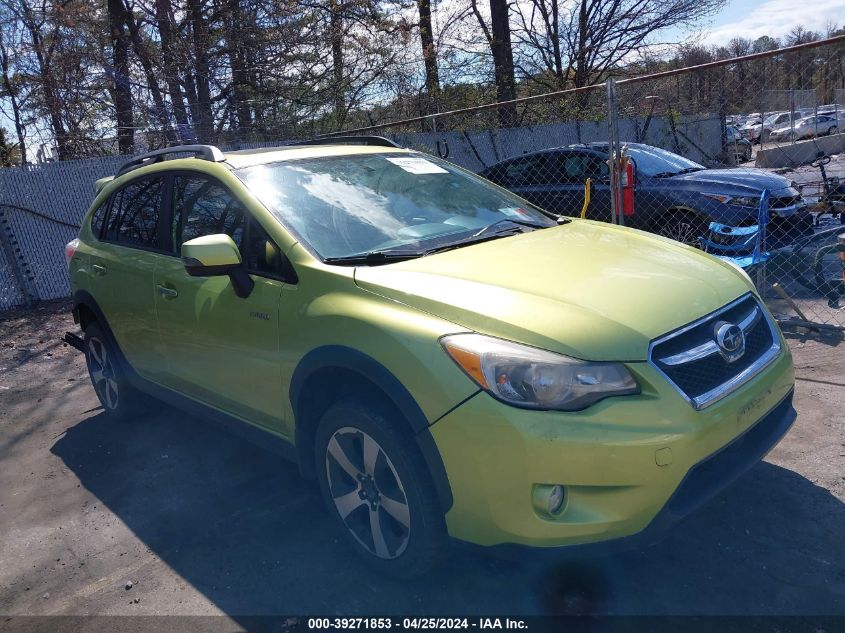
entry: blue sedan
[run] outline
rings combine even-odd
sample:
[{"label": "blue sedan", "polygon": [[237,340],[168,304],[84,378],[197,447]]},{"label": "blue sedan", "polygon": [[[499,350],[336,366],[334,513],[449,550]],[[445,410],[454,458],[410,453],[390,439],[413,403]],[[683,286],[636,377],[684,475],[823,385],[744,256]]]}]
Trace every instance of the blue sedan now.
[{"label": "blue sedan", "polygon": [[[626,143],[625,147],[635,166],[634,214],[625,218],[625,224],[696,246],[709,235],[711,223],[733,227],[747,227],[757,224],[761,193],[768,189],[770,196],[770,245],[785,243],[812,232],[812,216],[805,208],[799,191],[785,177],[762,170],[750,168],[709,169],[691,160],[659,148],[637,143]],[[610,221],[611,213],[607,142],[548,149],[505,160],[482,171],[481,175],[555,214],[573,216],[580,215],[584,201],[584,183],[588,177],[593,184],[587,218]]]}]

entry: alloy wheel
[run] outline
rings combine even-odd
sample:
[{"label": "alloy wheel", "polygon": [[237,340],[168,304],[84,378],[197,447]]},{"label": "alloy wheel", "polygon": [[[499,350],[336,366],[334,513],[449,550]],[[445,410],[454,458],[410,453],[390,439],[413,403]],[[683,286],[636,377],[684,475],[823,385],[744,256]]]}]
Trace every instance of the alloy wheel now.
[{"label": "alloy wheel", "polygon": [[89,369],[93,385],[105,406],[110,410],[116,409],[119,402],[119,391],[112,360],[107,348],[99,338],[91,338],[88,342],[87,349]]},{"label": "alloy wheel", "polygon": [[393,559],[401,555],[408,546],[411,528],[410,511],[404,487],[396,469],[388,456],[375,439],[364,431],[351,427],[342,427],[333,434],[327,445],[325,463],[330,493],[337,512],[347,528],[359,543],[370,553],[382,559]]},{"label": "alloy wheel", "polygon": [[687,245],[698,247],[700,235],[695,222],[691,219],[683,216],[672,216],[666,223],[661,226],[657,232],[658,235],[680,242]]}]

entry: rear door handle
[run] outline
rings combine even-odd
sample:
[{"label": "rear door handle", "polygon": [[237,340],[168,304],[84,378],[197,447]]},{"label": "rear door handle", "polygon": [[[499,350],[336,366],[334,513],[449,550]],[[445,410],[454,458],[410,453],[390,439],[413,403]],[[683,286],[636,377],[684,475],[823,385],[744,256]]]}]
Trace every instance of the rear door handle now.
[{"label": "rear door handle", "polygon": [[165,298],[176,298],[178,295],[178,291],[174,288],[170,288],[159,284],[158,283],[156,287],[159,294],[160,295]]},{"label": "rear door handle", "polygon": [[107,270],[105,267],[98,264],[93,264],[92,266],[92,270],[97,274],[101,276],[106,274]]}]

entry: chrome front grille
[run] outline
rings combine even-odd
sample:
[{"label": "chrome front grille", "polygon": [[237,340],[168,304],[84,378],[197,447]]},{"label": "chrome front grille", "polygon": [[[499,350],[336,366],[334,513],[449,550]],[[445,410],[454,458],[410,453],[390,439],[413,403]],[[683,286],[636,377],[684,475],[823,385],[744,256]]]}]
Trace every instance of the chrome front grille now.
[{"label": "chrome front grille", "polygon": [[[697,409],[703,409],[731,393],[760,372],[780,354],[780,345],[775,325],[755,296],[749,293],[707,316],[653,341],[649,349],[649,362]],[[742,354],[728,348],[739,338],[744,342]],[[742,333],[741,337],[737,336],[737,330],[730,326],[737,326]]]}]

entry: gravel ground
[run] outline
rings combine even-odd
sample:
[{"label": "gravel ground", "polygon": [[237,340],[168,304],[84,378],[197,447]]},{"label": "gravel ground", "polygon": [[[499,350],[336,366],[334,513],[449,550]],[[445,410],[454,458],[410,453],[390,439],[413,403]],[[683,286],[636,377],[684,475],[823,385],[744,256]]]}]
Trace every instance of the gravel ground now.
[{"label": "gravel ground", "polygon": [[361,614],[752,614],[845,615],[845,414],[845,357],[840,339],[790,336],[799,376],[795,402],[800,417],[786,438],[761,464],[654,548],[602,558],[576,559],[540,564],[499,560],[460,550],[442,567],[424,579],[401,583],[384,579],[362,567],[337,538],[312,484],[300,480],[294,466],[201,420],[159,405],[144,417],[118,423],[105,419],[89,384],[82,355],[58,340],[73,324],[62,302],[0,317],[0,615],[57,615],[224,614],[236,620],[248,615],[296,613]]}]

